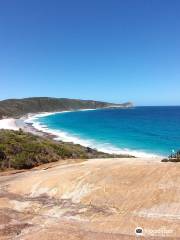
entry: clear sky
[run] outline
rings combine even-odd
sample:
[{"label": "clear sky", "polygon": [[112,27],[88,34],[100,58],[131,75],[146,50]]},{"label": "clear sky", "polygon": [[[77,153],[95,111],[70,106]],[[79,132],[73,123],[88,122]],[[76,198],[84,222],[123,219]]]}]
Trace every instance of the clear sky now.
[{"label": "clear sky", "polygon": [[33,96],[47,96],[102,100],[116,102],[132,101],[137,105],[180,105],[180,0],[174,0],[49,0],[5,0],[0,2],[0,99],[11,98],[17,98]]}]

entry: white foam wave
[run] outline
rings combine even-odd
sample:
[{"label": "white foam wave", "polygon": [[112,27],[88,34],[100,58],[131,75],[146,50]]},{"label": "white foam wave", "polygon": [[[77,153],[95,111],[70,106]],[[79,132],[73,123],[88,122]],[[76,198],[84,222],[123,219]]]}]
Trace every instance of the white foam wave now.
[{"label": "white foam wave", "polygon": [[[100,151],[107,153],[114,154],[118,154],[129,155],[137,157],[148,157],[153,158],[162,157],[164,157],[159,155],[142,151],[137,150],[133,150],[126,148],[121,149],[109,143],[100,143],[94,140],[87,139],[83,139],[79,137],[76,135],[68,134],[70,133],[60,130],[56,130],[48,128],[48,126],[38,121],[39,118],[59,113],[69,112],[71,111],[65,111],[61,112],[43,113],[42,113],[34,115],[30,114],[28,118],[23,122],[27,123],[31,123],[33,127],[42,132],[51,134],[55,136],[54,140],[60,140],[66,142],[72,142],[76,144],[79,144],[86,147],[94,148]],[[93,109],[86,109],[89,110],[95,110]],[[85,109],[83,110],[79,110],[81,111],[85,111]]]},{"label": "white foam wave", "polygon": [[93,111],[97,109],[81,109],[79,110],[69,110],[58,112],[44,112],[36,114],[30,113],[26,116],[28,117],[24,117],[21,119],[23,119],[25,123],[32,123],[33,125],[34,121],[35,121],[42,117],[53,115],[58,114],[69,112],[85,111]]}]

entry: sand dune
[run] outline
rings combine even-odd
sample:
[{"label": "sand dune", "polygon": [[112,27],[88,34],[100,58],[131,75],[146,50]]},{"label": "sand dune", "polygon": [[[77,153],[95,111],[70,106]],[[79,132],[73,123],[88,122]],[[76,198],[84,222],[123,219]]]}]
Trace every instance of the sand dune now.
[{"label": "sand dune", "polygon": [[74,164],[61,165],[60,163],[45,169],[41,168],[16,174],[6,175],[0,177],[0,239],[21,239],[25,240],[34,239],[42,240],[57,239],[71,239],[75,240],[84,239],[135,239],[135,228],[139,226],[143,228],[143,235],[142,239],[177,239],[180,235],[180,165],[168,163],[161,163],[159,159],[96,159]]}]

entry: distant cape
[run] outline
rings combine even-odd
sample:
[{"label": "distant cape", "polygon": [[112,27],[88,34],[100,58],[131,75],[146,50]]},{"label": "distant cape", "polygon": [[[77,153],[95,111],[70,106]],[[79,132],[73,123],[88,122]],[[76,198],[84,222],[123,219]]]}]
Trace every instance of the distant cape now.
[{"label": "distant cape", "polygon": [[66,98],[62,98],[40,97],[31,97],[33,98],[13,99],[9,99],[1,101],[0,102],[0,119],[4,118],[13,117],[20,117],[24,115],[29,113],[48,112],[55,112],[69,110],[88,109],[109,108],[126,108],[133,107],[133,104],[130,102],[123,103],[121,104],[117,104],[105,102],[89,100],[70,99]]}]

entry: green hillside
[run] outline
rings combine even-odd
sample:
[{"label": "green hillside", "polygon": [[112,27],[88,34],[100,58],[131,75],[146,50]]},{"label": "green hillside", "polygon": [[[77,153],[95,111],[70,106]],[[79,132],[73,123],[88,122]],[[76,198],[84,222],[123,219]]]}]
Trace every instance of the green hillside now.
[{"label": "green hillside", "polygon": [[0,118],[7,117],[19,117],[28,113],[47,112],[57,111],[70,110],[83,109],[92,108],[92,109],[108,107],[112,106],[121,107],[126,107],[131,106],[131,103],[118,104],[114,104],[105,102],[94,101],[90,100],[80,100],[74,99],[60,98],[38,97],[34,98],[14,99],[11,99],[0,101]]},{"label": "green hillside", "polygon": [[[64,159],[82,159],[95,158],[118,157],[114,155],[104,153],[76,144],[60,142],[56,142],[52,140],[45,138],[33,135],[29,133],[26,133],[22,131],[0,130],[0,168],[3,169],[11,168],[20,169],[28,169],[42,164],[56,161]],[[124,156],[117,156],[122,157]]]}]

